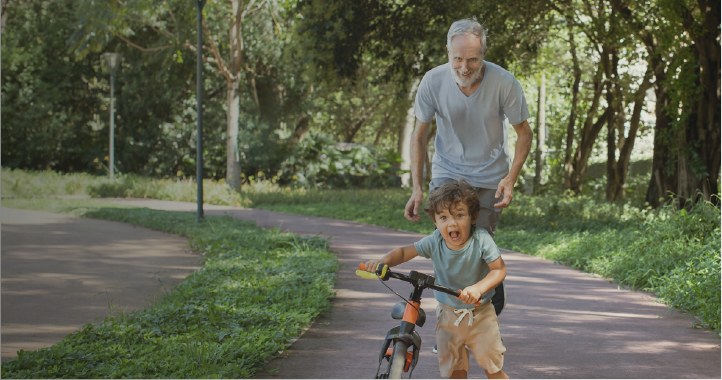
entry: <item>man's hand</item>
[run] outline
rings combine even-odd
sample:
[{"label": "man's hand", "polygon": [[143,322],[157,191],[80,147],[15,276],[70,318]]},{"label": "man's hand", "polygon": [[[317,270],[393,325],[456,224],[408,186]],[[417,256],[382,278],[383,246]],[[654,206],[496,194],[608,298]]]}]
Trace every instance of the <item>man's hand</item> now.
[{"label": "man's hand", "polygon": [[414,190],[406,206],[404,215],[409,221],[416,222],[420,221],[419,209],[421,204],[423,200],[423,194],[422,190]]},{"label": "man's hand", "polygon": [[499,198],[503,193],[503,199],[499,202],[493,205],[496,208],[504,208],[508,207],[513,197],[513,192],[514,182],[508,175],[499,182],[498,188],[495,194],[495,198]]},{"label": "man's hand", "polygon": [[463,303],[471,305],[476,304],[480,300],[482,295],[479,291],[475,286],[469,286],[463,290],[459,290],[461,294],[459,298]]}]

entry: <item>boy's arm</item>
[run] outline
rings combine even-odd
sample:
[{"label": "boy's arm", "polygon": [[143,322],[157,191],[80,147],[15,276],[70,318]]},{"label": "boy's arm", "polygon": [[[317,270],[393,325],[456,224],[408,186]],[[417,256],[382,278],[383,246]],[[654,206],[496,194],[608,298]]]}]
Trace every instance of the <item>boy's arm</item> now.
[{"label": "boy's arm", "polygon": [[474,304],[479,301],[482,295],[492,289],[496,288],[506,277],[506,268],[503,260],[500,256],[498,259],[488,264],[490,271],[486,277],[477,283],[465,288],[461,293],[460,300],[466,304]]},{"label": "boy's arm", "polygon": [[366,263],[366,270],[370,272],[375,272],[378,265],[382,263],[387,265],[389,267],[393,267],[400,264],[410,260],[419,255],[414,245],[410,245],[405,247],[397,248],[388,253],[379,260],[371,260]]}]

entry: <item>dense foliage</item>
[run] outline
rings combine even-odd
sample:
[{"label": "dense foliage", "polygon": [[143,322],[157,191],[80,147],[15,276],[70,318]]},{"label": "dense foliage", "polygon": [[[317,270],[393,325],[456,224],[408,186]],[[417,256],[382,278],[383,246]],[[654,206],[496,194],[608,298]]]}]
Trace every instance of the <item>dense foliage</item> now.
[{"label": "dense foliage", "polygon": [[287,233],[259,228],[253,223],[225,217],[206,216],[203,223],[198,224],[194,214],[104,205],[94,201],[28,200],[4,200],[5,206],[71,213],[101,219],[118,221],[188,236],[193,248],[203,253],[204,265],[144,310],[111,316],[99,324],[89,324],[53,346],[35,351],[20,351],[18,357],[2,363],[2,378],[249,378],[292,339],[298,336],[320,312],[328,307],[338,263],[327,249],[328,241],[314,237],[298,237]]},{"label": "dense foliage", "polygon": [[[700,192],[708,200],[718,192],[720,135],[719,78],[719,2],[653,1],[626,0],[518,2],[513,11],[500,0],[450,5],[432,1],[281,1],[247,2],[233,10],[229,3],[209,2],[205,14],[204,170],[208,178],[224,179],[235,188],[238,177],[228,178],[228,167],[238,167],[246,181],[278,177],[283,185],[307,186],[315,180],[278,174],[286,161],[301,162],[309,158],[294,146],[312,134],[328,133],[334,141],[372,146],[379,151],[365,170],[386,165],[382,158],[404,149],[402,136],[416,81],[429,69],[447,61],[444,37],[451,21],[476,15],[489,30],[487,59],[513,72],[523,85],[531,111],[530,125],[538,131],[537,110],[545,108],[547,137],[538,155],[528,159],[519,182],[543,184],[529,190],[535,193],[568,189],[582,195],[588,177],[587,168],[594,162],[607,162],[604,178],[605,196],[610,200],[626,198],[629,162],[643,157],[653,160],[644,200],[656,208],[673,192],[680,202]],[[3,7],[2,114],[2,158],[4,167],[104,173],[108,164],[108,75],[98,56],[102,51],[121,51],[124,63],[116,78],[116,165],[119,172],[166,178],[189,178],[195,173],[195,11],[185,1],[31,0]],[[653,139],[654,151],[637,147],[639,138]],[[542,78],[546,78],[547,99],[538,98]],[[380,181],[369,179],[355,185],[374,186]],[[433,136],[429,136],[428,153],[433,154]],[[240,14],[237,33],[229,33]]]}]

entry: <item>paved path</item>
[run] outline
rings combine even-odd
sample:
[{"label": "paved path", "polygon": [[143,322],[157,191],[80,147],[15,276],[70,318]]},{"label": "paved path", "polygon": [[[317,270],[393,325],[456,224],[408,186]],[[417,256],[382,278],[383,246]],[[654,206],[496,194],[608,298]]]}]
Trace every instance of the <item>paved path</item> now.
[{"label": "paved path", "polygon": [[145,307],[149,301],[163,293],[163,286],[170,287],[198,268],[198,255],[190,251],[187,239],[173,235],[117,222],[96,220],[43,212],[2,208],[0,212],[2,235],[1,295],[2,299],[1,324],[2,361],[15,357],[18,350],[34,350],[54,344],[87,323],[96,322],[96,318],[102,319],[109,315],[109,306],[113,308],[113,315],[125,308],[126,312]]},{"label": "paved path", "polygon": [[[693,328],[694,319],[657,303],[649,293],[620,290],[607,280],[531,256],[501,250],[508,269],[507,281],[508,305],[499,320],[506,350],[504,371],[515,378],[720,378],[720,339],[713,333]],[[258,377],[289,378],[372,378],[376,371],[378,353],[382,338],[395,321],[390,318],[391,306],[400,300],[377,281],[360,279],[353,274],[359,262],[378,257],[395,247],[416,242],[422,235],[351,222],[271,212],[265,210],[207,206],[206,215],[229,214],[237,218],[252,220],[265,227],[278,227],[298,234],[331,237],[332,247],[344,267],[338,272],[337,296],[332,302],[332,308],[321,316],[306,333],[289,348],[288,355],[270,362],[267,369],[277,369],[275,373],[268,371],[260,372]],[[428,311],[426,324],[420,331],[423,341],[421,358],[413,375],[417,378],[439,378],[438,363],[430,348],[434,345],[435,301],[429,293],[421,305]],[[149,208],[194,211],[196,204],[147,200],[110,200]],[[418,270],[433,273],[430,261],[419,258],[397,267],[397,271]],[[389,280],[389,285],[405,296],[409,293],[410,285]],[[470,377],[485,377],[482,369],[472,361]]]}]

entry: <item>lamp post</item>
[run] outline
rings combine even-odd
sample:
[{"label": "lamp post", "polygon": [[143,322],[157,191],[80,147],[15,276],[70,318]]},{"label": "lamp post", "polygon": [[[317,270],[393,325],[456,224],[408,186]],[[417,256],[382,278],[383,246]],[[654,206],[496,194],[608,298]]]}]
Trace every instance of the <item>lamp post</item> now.
[{"label": "lamp post", "polygon": [[102,56],[105,60],[109,70],[111,78],[110,109],[109,145],[109,178],[112,182],[114,178],[114,75],[122,59],[122,54],[118,53],[104,53]]},{"label": "lamp post", "polygon": [[202,46],[203,42],[202,31],[202,12],[207,0],[194,0],[197,11],[197,161],[197,221],[200,222],[203,217],[203,163],[202,116],[202,102],[203,80],[203,73],[202,68],[203,64],[202,57]]}]

